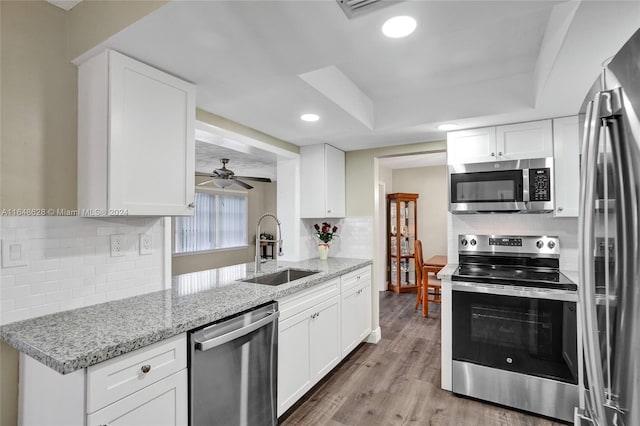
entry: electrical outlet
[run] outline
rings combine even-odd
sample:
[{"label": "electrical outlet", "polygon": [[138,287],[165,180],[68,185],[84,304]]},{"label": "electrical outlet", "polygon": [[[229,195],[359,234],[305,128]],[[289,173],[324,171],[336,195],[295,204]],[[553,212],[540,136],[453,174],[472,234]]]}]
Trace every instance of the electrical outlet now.
[{"label": "electrical outlet", "polygon": [[126,254],[124,253],[125,235],[123,234],[112,234],[111,237],[111,257],[116,257],[123,256]]},{"label": "electrical outlet", "polygon": [[139,251],[140,255],[147,255],[152,253],[152,234],[140,233],[139,236]]}]

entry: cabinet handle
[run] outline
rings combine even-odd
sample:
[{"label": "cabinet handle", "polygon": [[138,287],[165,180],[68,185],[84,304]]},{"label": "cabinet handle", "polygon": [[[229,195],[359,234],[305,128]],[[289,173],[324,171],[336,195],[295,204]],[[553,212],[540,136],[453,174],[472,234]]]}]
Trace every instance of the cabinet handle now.
[{"label": "cabinet handle", "polygon": [[190,202],[192,203],[188,204],[188,208],[195,208],[195,204],[194,202]]},{"label": "cabinet handle", "polygon": [[333,211],[331,210],[327,210],[328,213],[331,213]]},{"label": "cabinet handle", "polygon": [[495,153],[493,151],[491,154],[492,157],[495,157]]},{"label": "cabinet handle", "polygon": [[144,364],[141,368],[142,373],[146,374],[147,373],[151,370],[151,366],[147,364],[145,366]]},{"label": "cabinet handle", "polygon": [[563,211],[563,207],[558,207],[557,210],[559,212]]},{"label": "cabinet handle", "polygon": [[502,156],[503,155],[502,152],[498,152],[498,156]]}]

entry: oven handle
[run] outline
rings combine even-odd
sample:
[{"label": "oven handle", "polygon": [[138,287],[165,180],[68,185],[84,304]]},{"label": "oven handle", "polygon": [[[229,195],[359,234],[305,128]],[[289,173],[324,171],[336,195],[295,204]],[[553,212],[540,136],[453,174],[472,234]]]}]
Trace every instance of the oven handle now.
[{"label": "oven handle", "polygon": [[502,286],[497,286],[489,284],[465,283],[452,282],[452,291],[459,291],[504,296],[521,297],[535,299],[543,299],[573,302],[577,302],[578,298],[577,292],[573,291],[553,290],[545,290],[530,288],[509,288]]}]

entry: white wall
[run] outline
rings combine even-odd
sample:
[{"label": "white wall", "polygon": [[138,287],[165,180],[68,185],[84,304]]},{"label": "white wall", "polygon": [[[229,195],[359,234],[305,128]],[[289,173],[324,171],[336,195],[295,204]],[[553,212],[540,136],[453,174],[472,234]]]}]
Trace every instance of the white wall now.
[{"label": "white wall", "polygon": [[[164,289],[163,267],[164,263],[164,227],[162,218],[124,218],[104,219],[56,216],[52,217],[3,217],[0,224],[0,237],[5,241],[21,243],[26,266],[2,267],[0,275],[0,323],[4,324],[56,312],[95,304]],[[120,257],[110,257],[110,234],[123,234],[125,239],[125,255]],[[139,233],[151,234],[153,249],[150,255],[139,255]]]},{"label": "white wall", "polygon": [[447,253],[447,221],[448,205],[447,182],[447,171],[445,165],[437,166],[401,169],[393,170],[393,184],[391,193],[418,193],[419,197],[417,201],[417,221],[418,225],[417,236],[422,242],[424,260],[436,255],[443,255]]}]

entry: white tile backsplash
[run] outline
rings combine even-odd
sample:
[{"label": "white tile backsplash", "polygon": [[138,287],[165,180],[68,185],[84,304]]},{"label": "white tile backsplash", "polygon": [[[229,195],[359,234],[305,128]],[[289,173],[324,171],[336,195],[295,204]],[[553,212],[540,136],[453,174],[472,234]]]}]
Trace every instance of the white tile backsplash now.
[{"label": "white tile backsplash", "polygon": [[318,241],[314,236],[314,230],[313,225],[327,222],[338,227],[337,233],[339,238],[334,239],[331,245],[329,255],[331,257],[339,257],[361,259],[373,259],[373,246],[374,240],[373,217],[347,217],[336,219],[302,219],[301,235],[301,259],[306,259],[318,257],[317,246]]},{"label": "white tile backsplash", "polygon": [[[2,267],[0,274],[0,325],[59,311],[81,307],[164,289],[163,265],[164,261],[164,224],[161,218],[106,218],[54,217],[0,217],[0,236],[2,240],[21,243],[26,266]],[[121,257],[110,257],[110,234],[125,234],[125,255]],[[153,248],[151,255],[139,255],[139,233],[151,233]]]}]

